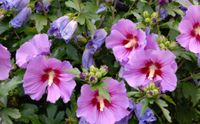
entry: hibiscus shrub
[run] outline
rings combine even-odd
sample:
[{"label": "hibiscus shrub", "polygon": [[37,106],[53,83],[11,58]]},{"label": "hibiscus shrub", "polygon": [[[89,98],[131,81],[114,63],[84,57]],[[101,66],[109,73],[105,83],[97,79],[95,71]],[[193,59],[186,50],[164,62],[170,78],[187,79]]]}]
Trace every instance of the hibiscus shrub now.
[{"label": "hibiscus shrub", "polygon": [[0,0],[0,124],[139,124],[161,124],[165,123],[184,124],[199,124],[200,120],[200,35],[200,2],[197,0]]}]

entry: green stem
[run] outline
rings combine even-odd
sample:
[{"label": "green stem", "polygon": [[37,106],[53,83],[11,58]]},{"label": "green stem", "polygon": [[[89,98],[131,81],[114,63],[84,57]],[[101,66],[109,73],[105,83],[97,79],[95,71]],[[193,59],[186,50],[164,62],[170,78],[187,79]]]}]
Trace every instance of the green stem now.
[{"label": "green stem", "polygon": [[15,29],[14,27],[13,30],[18,39],[20,39],[20,38]]}]

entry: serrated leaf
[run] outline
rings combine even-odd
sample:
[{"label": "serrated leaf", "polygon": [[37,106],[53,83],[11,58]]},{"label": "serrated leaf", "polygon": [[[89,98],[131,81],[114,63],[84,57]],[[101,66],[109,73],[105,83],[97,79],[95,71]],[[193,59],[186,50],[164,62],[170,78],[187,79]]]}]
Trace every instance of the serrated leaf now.
[{"label": "serrated leaf", "polygon": [[57,110],[57,106],[53,105],[50,105],[47,109],[47,114],[48,118],[54,118],[55,115]]},{"label": "serrated leaf", "polygon": [[92,90],[98,90],[96,89],[101,88],[105,86],[106,86],[107,83],[101,82],[99,82],[97,83],[93,85],[92,84],[92,88],[91,86]]},{"label": "serrated leaf", "polygon": [[177,2],[183,6],[188,8],[188,7],[192,5],[191,1],[190,3],[189,0],[176,0],[176,2]]},{"label": "serrated leaf", "polygon": [[79,13],[81,14],[77,17],[77,22],[81,25],[85,24],[86,17],[83,13]]},{"label": "serrated leaf", "polygon": [[80,6],[79,0],[75,0],[72,2],[73,1],[69,1],[65,2],[65,4],[66,6],[74,9],[80,12],[81,11],[80,8],[79,4]]},{"label": "serrated leaf", "polygon": [[169,106],[168,105],[164,100],[159,99],[157,100],[156,101],[157,105],[159,106],[163,113],[168,122],[170,122],[171,124],[172,120],[171,119],[170,112],[165,108]]},{"label": "serrated leaf", "polygon": [[12,120],[11,119],[11,118],[16,119],[20,118],[21,116],[21,115],[18,109],[12,108],[6,108],[2,110],[0,114],[2,118],[2,124],[13,124]]},{"label": "serrated leaf", "polygon": [[67,72],[71,74],[78,75],[80,75],[81,72],[80,71],[78,68],[71,68],[73,69],[68,69]]},{"label": "serrated leaf", "polygon": [[1,83],[0,86],[0,96],[7,96],[9,91],[15,88],[18,84],[22,83],[21,80],[22,79],[18,76],[19,77],[14,77],[10,80],[7,82]]},{"label": "serrated leaf", "polygon": [[143,99],[142,101],[141,99],[142,109],[140,115],[143,115],[147,109],[148,107],[148,103],[149,105],[148,99]]},{"label": "serrated leaf", "polygon": [[80,57],[79,57],[77,49],[72,45],[71,44],[67,44],[66,47],[66,53],[69,59],[70,59],[76,62],[76,63],[80,62]]},{"label": "serrated leaf", "polygon": [[20,118],[21,116],[21,115],[18,109],[12,108],[6,108],[5,110],[4,108],[4,113],[11,117],[11,118],[16,119]]},{"label": "serrated leaf", "polygon": [[162,96],[165,100],[174,105],[176,105],[176,104],[171,97],[165,94],[162,95]]},{"label": "serrated leaf", "polygon": [[129,93],[128,91],[128,96],[131,97],[138,97],[142,96],[142,93],[138,91],[130,91]]},{"label": "serrated leaf", "polygon": [[32,124],[41,124],[41,121],[40,123],[38,115],[34,114],[38,111],[38,107],[36,105],[32,104],[24,104],[23,107],[20,112],[21,112],[22,118],[21,116],[20,120],[26,123],[29,123],[31,121]]},{"label": "serrated leaf", "polygon": [[88,28],[92,35],[93,37],[96,27],[95,26],[90,20],[86,19],[87,28]]},{"label": "serrated leaf", "polygon": [[5,23],[1,22],[0,25],[0,34],[1,34],[8,30],[9,29],[9,25]]},{"label": "serrated leaf", "polygon": [[200,100],[200,88],[198,88],[189,82],[184,83],[180,84],[182,85],[182,89],[183,95],[186,99],[191,98],[191,100],[193,104],[194,107]]},{"label": "serrated leaf", "polygon": [[34,15],[30,18],[35,21],[35,25],[38,32],[41,32],[45,25],[46,27],[47,23],[47,18],[45,16],[37,14]]}]

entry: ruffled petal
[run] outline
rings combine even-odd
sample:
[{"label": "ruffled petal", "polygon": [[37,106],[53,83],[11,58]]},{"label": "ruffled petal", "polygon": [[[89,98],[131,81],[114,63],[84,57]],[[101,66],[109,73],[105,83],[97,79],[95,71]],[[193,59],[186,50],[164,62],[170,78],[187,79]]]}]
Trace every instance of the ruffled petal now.
[{"label": "ruffled petal", "polygon": [[55,103],[60,97],[60,93],[61,95],[59,88],[56,84],[53,83],[50,87],[49,85],[48,87],[47,91],[48,89],[47,97],[47,101],[52,102],[50,103]]}]

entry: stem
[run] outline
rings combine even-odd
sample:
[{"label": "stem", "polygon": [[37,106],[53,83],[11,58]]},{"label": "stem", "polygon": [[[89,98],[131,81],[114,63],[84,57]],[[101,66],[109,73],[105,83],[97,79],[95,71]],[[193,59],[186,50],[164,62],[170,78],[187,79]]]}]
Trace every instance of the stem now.
[{"label": "stem", "polygon": [[20,38],[15,29],[14,27],[13,30],[18,39],[20,39]]},{"label": "stem", "polygon": [[179,82],[186,81],[193,79],[192,76],[189,76],[185,78],[179,81]]},{"label": "stem", "polygon": [[105,16],[103,16],[100,21],[98,28],[102,28],[100,27],[102,26],[105,19]]},{"label": "stem", "polygon": [[40,4],[41,2],[43,12],[45,16],[48,20],[49,21],[51,20],[49,19],[45,10],[44,4],[42,0],[39,0]]},{"label": "stem", "polygon": [[60,0],[57,0],[58,5],[57,3],[58,7],[57,5],[58,9],[57,14],[58,17],[62,16],[61,11],[61,9]]},{"label": "stem", "polygon": [[161,33],[159,27],[160,15],[161,6],[159,4],[158,9],[158,16],[156,20],[157,29],[159,36]]},{"label": "stem", "polygon": [[115,8],[118,1],[119,0],[114,0],[114,6],[112,8],[112,18],[114,21],[115,15]]}]

